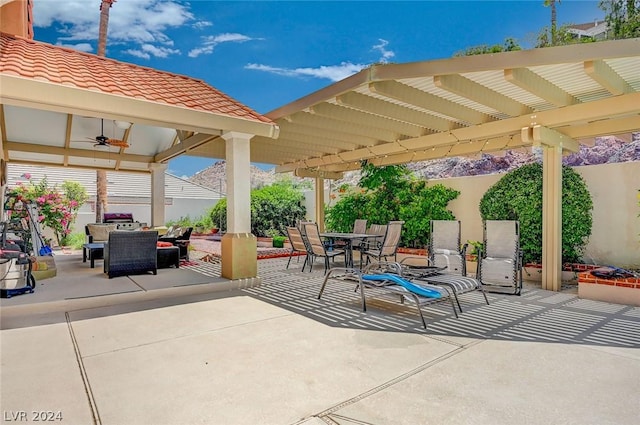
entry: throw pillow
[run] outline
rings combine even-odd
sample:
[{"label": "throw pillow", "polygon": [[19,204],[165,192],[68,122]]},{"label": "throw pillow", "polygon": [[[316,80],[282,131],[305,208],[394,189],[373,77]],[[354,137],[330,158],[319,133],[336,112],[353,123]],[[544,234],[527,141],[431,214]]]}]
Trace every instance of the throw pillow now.
[{"label": "throw pillow", "polygon": [[91,224],[86,224],[89,230],[89,234],[93,237],[93,242],[103,242],[108,241],[109,236],[109,232],[117,230],[117,224],[105,224],[93,223]]}]

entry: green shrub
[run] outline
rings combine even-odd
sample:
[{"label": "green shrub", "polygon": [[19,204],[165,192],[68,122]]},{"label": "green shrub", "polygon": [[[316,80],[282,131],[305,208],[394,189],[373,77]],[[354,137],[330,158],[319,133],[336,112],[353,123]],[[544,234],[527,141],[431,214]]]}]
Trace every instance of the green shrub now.
[{"label": "green shrub", "polygon": [[82,245],[86,243],[86,235],[83,233],[73,233],[69,235],[68,235],[66,239],[66,246],[68,246],[72,248],[73,249],[81,249]]},{"label": "green shrub", "polygon": [[189,215],[181,217],[177,220],[169,220],[166,222],[166,226],[178,226],[183,228],[190,227],[196,228],[197,227],[201,227],[204,229],[209,229],[214,227],[210,215],[209,211],[202,216],[193,218],[192,219]]},{"label": "green shrub", "polygon": [[453,213],[447,209],[448,203],[459,195],[458,191],[439,184],[428,187],[425,181],[413,180],[406,166],[398,166],[376,167],[367,164],[363,169],[363,175],[358,186],[364,189],[361,193],[347,194],[326,210],[326,220],[327,228],[341,232],[351,231],[355,219],[367,219],[369,224],[385,224],[392,220],[401,220],[405,222],[402,234],[401,245],[409,247],[426,247],[429,241],[429,221],[433,219],[455,219]]},{"label": "green shrub", "polygon": [[[304,196],[300,190],[289,181],[285,180],[251,191],[251,232],[258,237],[265,237],[274,231],[280,235],[285,235],[287,226],[295,225],[297,221],[305,218],[306,210],[304,206]],[[211,221],[222,230],[227,230],[227,202],[225,198],[216,204],[209,213]]]},{"label": "green shrub", "polygon": [[[520,224],[520,244],[524,254],[524,262],[542,262],[542,165],[538,163],[523,166],[508,173],[485,193],[480,203],[480,212],[483,220],[518,220]],[[579,174],[569,167],[563,167],[562,180],[562,262],[579,262],[588,239],[591,234],[592,222],[591,212],[593,204],[585,182]]]}]

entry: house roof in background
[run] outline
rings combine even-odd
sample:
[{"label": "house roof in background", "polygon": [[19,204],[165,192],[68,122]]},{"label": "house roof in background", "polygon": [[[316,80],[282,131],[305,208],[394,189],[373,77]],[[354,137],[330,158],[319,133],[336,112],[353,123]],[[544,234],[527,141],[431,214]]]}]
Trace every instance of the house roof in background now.
[{"label": "house roof in background", "polygon": [[[75,181],[81,184],[86,190],[90,198],[95,198],[96,190],[96,172],[89,170],[71,170],[61,167],[33,166],[8,163],[7,187],[14,187],[20,182],[25,183],[29,180],[23,176],[26,174],[30,175],[32,181],[38,182],[46,177],[49,185],[60,187],[64,181]],[[151,175],[142,173],[107,172],[108,190],[108,197],[127,198],[150,198]],[[206,187],[191,182],[165,172],[165,198],[196,199],[206,199],[215,200],[223,198],[225,195]]]}]

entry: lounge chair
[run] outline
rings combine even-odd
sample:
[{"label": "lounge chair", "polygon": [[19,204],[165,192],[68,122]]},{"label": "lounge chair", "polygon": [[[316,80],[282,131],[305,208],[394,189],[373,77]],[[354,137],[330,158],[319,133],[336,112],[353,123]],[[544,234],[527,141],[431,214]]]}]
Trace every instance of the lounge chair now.
[{"label": "lounge chair", "polygon": [[428,252],[430,265],[438,267],[445,267],[445,271],[466,276],[466,252],[467,244],[461,245],[461,225],[460,221],[452,220],[430,220],[430,234]]},{"label": "lounge chair", "polygon": [[507,220],[485,220],[483,228],[483,235],[484,247],[478,261],[478,278],[489,292],[511,293],[517,295],[521,295],[523,277],[522,276],[522,260],[523,254],[519,244],[519,222]]},{"label": "lounge chair", "polygon": [[442,287],[422,282],[411,281],[400,275],[401,266],[397,263],[380,262],[382,263],[372,263],[363,270],[344,268],[332,268],[326,275],[317,298],[320,299],[329,280],[348,280],[356,283],[360,293],[362,305],[362,311],[366,313],[366,294],[399,296],[402,304],[407,300],[415,303],[423,326],[426,330],[427,325],[422,310],[422,306],[446,299],[450,300],[454,316],[458,317],[457,311],[448,291]]},{"label": "lounge chair", "polygon": [[[298,253],[303,252],[305,256],[305,260],[302,269],[304,272],[308,259],[307,253],[308,254],[306,245],[304,242],[302,235],[297,227],[287,227],[286,229],[291,248],[289,257],[286,268],[288,269],[290,264],[291,259],[294,253]],[[299,255],[298,258],[299,261]]]},{"label": "lounge chair", "polygon": [[308,244],[308,255],[310,267],[310,272],[312,269],[313,263],[318,256],[324,258],[325,274],[329,268],[329,259],[335,259],[335,257],[342,255],[345,259],[346,263],[346,255],[345,250],[335,248],[330,250],[326,247],[320,236],[318,227],[316,223],[304,223],[305,236]]},{"label": "lounge chair", "polygon": [[460,221],[452,220],[432,220],[430,224],[429,253],[428,262],[429,268],[415,267],[403,264],[411,257],[406,258],[401,261],[404,276],[410,279],[416,279],[423,280],[435,285],[443,286],[452,293],[460,311],[463,312],[459,299],[459,295],[478,290],[481,291],[487,304],[489,303],[480,280],[466,276],[466,244],[460,248]]}]

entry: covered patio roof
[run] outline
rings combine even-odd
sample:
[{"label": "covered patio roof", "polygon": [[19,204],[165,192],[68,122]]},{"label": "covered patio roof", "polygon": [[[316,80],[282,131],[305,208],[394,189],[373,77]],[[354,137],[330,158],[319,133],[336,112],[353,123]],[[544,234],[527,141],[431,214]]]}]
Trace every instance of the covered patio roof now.
[{"label": "covered patio roof", "polygon": [[[151,163],[164,163],[204,143],[222,145],[223,159],[225,142],[221,135],[231,131],[259,135],[266,138],[277,137],[278,127],[269,119],[254,111],[200,80],[114,60],[36,41],[0,33],[0,145],[4,159],[11,162],[79,167],[125,171],[149,171]],[[104,136],[126,141],[131,147],[96,146],[90,140],[101,134],[101,119],[104,119]]]},{"label": "covered patio roof", "polygon": [[[374,65],[354,75],[266,114],[281,128],[279,138],[274,140],[261,136],[252,139],[252,159],[276,164],[279,172],[295,171],[302,176],[339,178],[341,171],[358,169],[364,160],[377,165],[388,165],[446,157],[530,147],[537,143],[561,144],[564,150],[577,150],[578,142],[587,143],[595,136],[626,133],[640,129],[640,39],[620,40],[411,63]],[[201,146],[192,152],[206,156],[206,146]]]}]

